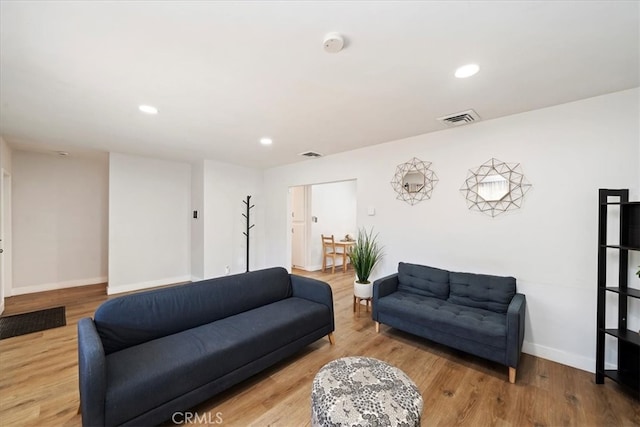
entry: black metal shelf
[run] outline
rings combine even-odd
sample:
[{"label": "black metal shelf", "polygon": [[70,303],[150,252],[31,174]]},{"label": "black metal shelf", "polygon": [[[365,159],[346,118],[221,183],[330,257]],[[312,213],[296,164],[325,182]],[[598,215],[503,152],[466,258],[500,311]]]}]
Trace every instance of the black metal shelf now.
[{"label": "black metal shelf", "polygon": [[610,202],[602,203],[602,205],[626,205],[624,206],[631,205],[640,205],[640,202],[636,201],[632,201],[634,202]]},{"label": "black metal shelf", "polygon": [[640,290],[638,289],[630,288],[622,289],[619,287],[606,287],[605,290],[634,298],[639,298],[640,300]]},{"label": "black metal shelf", "polygon": [[611,245],[600,245],[605,248],[616,249],[628,250],[635,251],[640,251],[640,247],[631,246]]},{"label": "black metal shelf", "polygon": [[621,340],[632,344],[640,347],[640,334],[627,329],[605,329],[604,332],[609,335],[613,336]]},{"label": "black metal shelf", "polygon": [[621,375],[618,370],[604,370],[603,372],[605,376],[611,379],[616,382],[625,386],[632,390],[637,391],[640,385],[640,378],[632,376]]},{"label": "black metal shelf", "polygon": [[[640,290],[628,287],[629,251],[640,251],[640,202],[629,202],[629,189],[599,189],[598,245],[598,272],[596,358],[596,384],[602,384],[608,378],[633,390],[635,397],[640,398],[640,333],[627,329],[627,319],[631,305],[629,301],[633,298],[640,299]],[[606,328],[607,316],[607,305],[606,292],[618,293],[617,304],[617,328]],[[607,251],[612,249],[620,251],[616,261],[616,270],[623,273],[618,275],[617,286],[606,286],[608,264],[613,263],[607,256]],[[606,336],[613,337],[617,351],[617,368],[613,370],[605,370],[605,347],[612,344],[606,344]],[[615,216],[610,214],[608,207],[619,205],[619,216],[616,212],[619,244],[606,244],[610,220]],[[609,197],[618,197],[618,202],[610,202]]]}]

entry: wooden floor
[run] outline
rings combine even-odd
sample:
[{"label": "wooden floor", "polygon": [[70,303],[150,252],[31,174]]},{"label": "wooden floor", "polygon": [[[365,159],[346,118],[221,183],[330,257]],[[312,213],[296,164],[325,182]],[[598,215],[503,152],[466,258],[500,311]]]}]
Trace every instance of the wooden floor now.
[{"label": "wooden floor", "polygon": [[[198,413],[199,424],[238,426],[310,426],[310,392],[312,380],[319,369],[331,360],[344,356],[363,355],[378,358],[398,367],[410,376],[421,390],[424,400],[422,425],[427,426],[640,426],[640,403],[607,379],[605,385],[596,385],[592,374],[528,355],[523,355],[516,384],[508,384],[506,367],[461,353],[382,325],[380,334],[375,333],[373,321],[363,310],[359,318],[354,317],[352,309],[352,271],[345,273],[300,273],[327,281],[333,288],[336,320],[335,345],[331,346],[326,338],[316,342],[295,356],[192,409]],[[12,297],[6,301],[5,315],[62,305],[66,306],[67,326],[0,341],[0,426],[37,426],[80,425],[82,419],[76,413],[78,407],[76,323],[82,317],[91,316],[99,304],[107,299],[104,284],[58,291]]]}]

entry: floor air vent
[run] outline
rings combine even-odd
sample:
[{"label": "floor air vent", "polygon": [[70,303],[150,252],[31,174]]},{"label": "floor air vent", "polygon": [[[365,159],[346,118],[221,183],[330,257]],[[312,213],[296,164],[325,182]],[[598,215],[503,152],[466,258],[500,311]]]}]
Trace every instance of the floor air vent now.
[{"label": "floor air vent", "polygon": [[305,157],[314,158],[322,157],[322,154],[316,152],[310,151],[306,151],[308,152],[303,152],[298,155]]},{"label": "floor air vent", "polygon": [[436,119],[441,122],[450,127],[460,126],[475,122],[481,120],[477,113],[473,110],[467,110],[462,112],[456,113],[442,117]]}]

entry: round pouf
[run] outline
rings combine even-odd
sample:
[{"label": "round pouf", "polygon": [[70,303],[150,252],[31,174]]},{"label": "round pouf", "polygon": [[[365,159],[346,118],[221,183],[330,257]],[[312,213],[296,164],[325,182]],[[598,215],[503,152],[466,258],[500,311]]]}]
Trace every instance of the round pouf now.
[{"label": "round pouf", "polygon": [[401,370],[377,359],[365,357],[347,357],[332,361],[323,367],[314,378],[311,397],[312,403],[312,426],[419,426],[423,405],[423,399],[415,383]]}]

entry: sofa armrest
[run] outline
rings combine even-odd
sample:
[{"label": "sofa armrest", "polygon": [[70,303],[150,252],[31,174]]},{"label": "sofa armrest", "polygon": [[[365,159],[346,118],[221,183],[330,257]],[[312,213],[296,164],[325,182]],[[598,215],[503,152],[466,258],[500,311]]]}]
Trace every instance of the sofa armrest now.
[{"label": "sofa armrest", "polygon": [[378,322],[378,316],[377,303],[379,299],[392,293],[396,291],[398,287],[398,273],[395,273],[376,280],[373,284],[372,314],[372,319]]},{"label": "sofa armrest", "polygon": [[334,313],[332,293],[331,287],[325,282],[314,279],[291,274],[292,296],[302,298],[326,305],[329,309],[331,317],[331,330],[335,331]]},{"label": "sofa armrest", "polygon": [[390,275],[376,280],[373,285],[373,296],[374,300],[381,298],[390,294],[396,291],[398,286],[398,272]]},{"label": "sofa armrest", "polygon": [[526,300],[525,295],[516,293],[509,305],[507,311],[507,353],[506,364],[510,367],[516,368],[519,360],[524,339],[525,325],[525,318]]},{"label": "sofa armrest", "polygon": [[102,343],[92,318],[82,318],[78,323],[78,355],[79,377],[80,405],[83,426],[105,426],[106,375],[106,359]]}]

